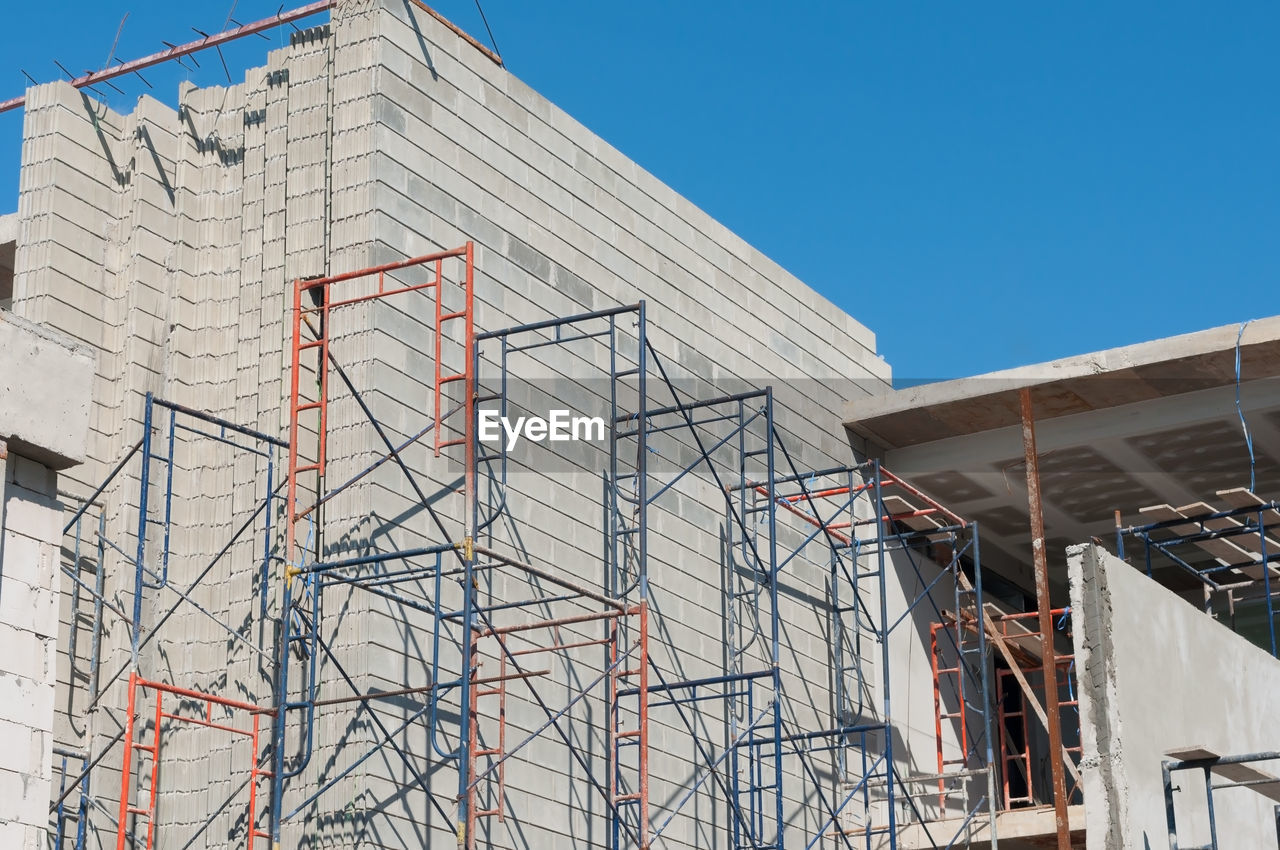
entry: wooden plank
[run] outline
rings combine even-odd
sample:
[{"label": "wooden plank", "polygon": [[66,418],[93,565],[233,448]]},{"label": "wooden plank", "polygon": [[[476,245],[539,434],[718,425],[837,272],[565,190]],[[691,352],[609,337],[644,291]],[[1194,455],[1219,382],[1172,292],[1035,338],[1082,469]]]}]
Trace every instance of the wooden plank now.
[{"label": "wooden plank", "polygon": [[[890,517],[915,531],[930,532],[946,525],[934,515],[930,514],[915,516],[907,515],[923,509],[918,507],[899,495],[882,495],[882,501],[885,509]],[[946,540],[950,535],[947,531],[934,534],[926,534],[926,539],[932,542]]]},{"label": "wooden plank", "polygon": [[[1247,551],[1228,540],[1222,539],[1195,540],[1192,544],[1207,552],[1224,565],[1233,565],[1251,562],[1257,558]],[[1155,522],[1164,522],[1188,518],[1172,506],[1164,504],[1140,508],[1139,513]],[[1200,533],[1201,529],[1198,523],[1184,523],[1170,526],[1168,530],[1176,536],[1188,536]],[[1252,578],[1262,578],[1261,568],[1255,567],[1240,571]]]},{"label": "wooden plank", "polygon": [[916,531],[927,531],[937,529],[943,525],[933,515],[905,516],[923,509],[912,504],[902,497],[895,494],[882,496],[883,507],[891,517]]},{"label": "wooden plank", "polygon": [[[1210,769],[1213,773],[1231,782],[1244,783],[1261,783],[1248,786],[1251,790],[1280,803],[1280,778],[1257,767],[1250,763],[1216,765]],[[1193,746],[1168,751],[1164,754],[1170,758],[1181,760],[1193,760],[1219,758],[1218,754],[1202,746]]]},{"label": "wooden plank", "polygon": [[[1254,507],[1268,503],[1247,488],[1235,488],[1217,491],[1216,495],[1232,508],[1241,508]],[[1280,524],[1280,511],[1270,509],[1263,512],[1263,522],[1269,526],[1273,523]]]},{"label": "wooden plank", "polygon": [[1000,624],[1006,632],[1005,639],[1010,643],[1034,658],[1038,665],[1043,654],[1042,642],[1038,631],[1034,632],[1027,625],[1025,620],[1017,619],[1004,620],[1004,616],[1007,612],[994,603],[988,601],[984,606],[990,618],[996,623]]},{"label": "wooden plank", "polygon": [[[1233,536],[1229,541],[1244,550],[1256,561],[1261,561],[1262,556],[1260,540],[1255,530],[1250,532]],[[1216,531],[1225,531],[1245,528],[1245,523],[1234,517],[1221,517],[1204,521],[1204,526],[1208,529]],[[1192,517],[1221,512],[1220,510],[1204,502],[1196,502],[1176,509],[1185,516]],[[1280,553],[1280,543],[1268,536],[1266,545],[1269,554]],[[1241,570],[1253,578],[1262,579],[1262,572],[1260,567]],[[1275,567],[1272,567],[1273,575],[1276,575]]]}]

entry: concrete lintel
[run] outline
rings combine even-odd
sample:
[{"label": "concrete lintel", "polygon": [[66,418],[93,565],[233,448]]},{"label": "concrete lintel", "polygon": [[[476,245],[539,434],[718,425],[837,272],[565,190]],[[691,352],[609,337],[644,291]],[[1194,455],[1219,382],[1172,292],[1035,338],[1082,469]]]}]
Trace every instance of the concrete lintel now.
[{"label": "concrete lintel", "polygon": [[90,349],[51,329],[22,319],[0,310],[0,439],[7,443],[8,451],[40,462],[54,469],[63,469],[82,462],[86,454],[95,357]]}]

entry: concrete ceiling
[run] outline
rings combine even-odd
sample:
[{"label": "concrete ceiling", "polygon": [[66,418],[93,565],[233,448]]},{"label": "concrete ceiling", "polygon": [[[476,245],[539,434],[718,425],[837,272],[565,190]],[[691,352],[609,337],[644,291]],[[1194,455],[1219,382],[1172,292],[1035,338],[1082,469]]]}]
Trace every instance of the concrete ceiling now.
[{"label": "concrete ceiling", "polygon": [[[1115,511],[1120,510],[1125,525],[1154,521],[1139,514],[1141,507],[1165,504],[1178,507],[1202,501],[1228,508],[1215,496],[1218,490],[1250,486],[1250,461],[1236,404],[1236,342],[1240,327],[1235,325],[988,375],[915,387],[848,403],[845,420],[855,444],[965,518],[980,522],[983,563],[1027,590],[1032,587],[1028,514],[1018,401],[1019,388],[1029,387],[1034,407],[1051,576],[1060,588],[1065,582],[1065,546],[1097,537],[1114,547]],[[1240,406],[1253,438],[1255,492],[1265,498],[1280,498],[1280,316],[1248,323],[1240,340]],[[1199,587],[1198,581],[1184,570],[1161,570],[1160,580],[1179,591]]]}]

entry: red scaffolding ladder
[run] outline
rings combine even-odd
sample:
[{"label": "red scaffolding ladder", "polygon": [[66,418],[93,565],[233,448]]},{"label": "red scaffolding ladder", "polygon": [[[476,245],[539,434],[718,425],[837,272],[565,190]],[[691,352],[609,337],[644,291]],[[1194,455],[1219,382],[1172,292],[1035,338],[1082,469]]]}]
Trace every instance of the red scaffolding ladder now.
[{"label": "red scaffolding ladder", "polygon": [[[322,480],[326,472],[331,329],[331,311],[350,305],[416,291],[434,294],[434,330],[433,442],[436,455],[447,446],[466,444],[471,451],[468,433],[474,422],[474,245],[470,242],[458,248],[327,277],[295,280],[294,287],[291,359],[289,449],[287,506],[288,513],[286,559],[295,563],[296,523],[320,505],[323,498],[317,491],[317,501],[305,509],[298,506],[299,476],[312,471]],[[463,322],[463,366],[460,372],[446,372],[442,365],[442,342],[446,322]],[[461,409],[465,421],[461,428],[452,428],[464,436],[446,439],[443,434],[448,416],[443,389],[449,383],[465,381],[463,399],[455,409]],[[444,306],[449,278],[445,273],[445,263],[454,258],[462,259],[465,265],[456,282],[460,289],[460,310],[447,311]],[[315,459],[302,461],[299,444],[300,420],[305,413],[317,416]],[[302,399],[302,352],[318,350],[316,399]],[[424,283],[387,285],[389,273],[420,266],[429,270],[432,278]],[[332,292],[337,285],[363,283],[367,288],[370,281],[376,281],[376,288],[335,299]],[[304,340],[303,325],[309,329],[311,338]],[[304,306],[304,294],[314,303]]]},{"label": "red scaffolding ladder", "polygon": [[[132,671],[130,675],[121,777],[121,789],[117,827],[116,850],[125,850],[127,845],[137,843],[130,828],[130,818],[145,820],[147,825],[144,848],[152,850],[156,834],[156,808],[159,786],[163,728],[165,721],[182,722],[222,731],[249,738],[252,749],[247,820],[246,849],[252,850],[256,838],[269,838],[269,834],[257,828],[257,787],[260,779],[272,777],[271,772],[260,767],[259,746],[260,716],[271,712],[252,704],[224,698],[196,690],[186,689],[144,679]],[[150,734],[149,743],[135,740],[140,694],[143,690],[155,693],[154,727]],[[135,774],[135,751],[141,754],[137,759],[139,768],[144,758],[150,758],[149,787],[139,793],[140,800],[137,805],[130,805],[131,788]],[[204,703],[204,717],[165,711],[164,698],[166,694],[178,696],[184,700]],[[249,728],[242,728],[215,721],[213,714],[214,706],[248,713],[251,720]]]},{"label": "red scaffolding ladder", "polygon": [[[609,681],[609,749],[611,761],[609,790],[610,800],[619,820],[625,822],[621,815],[624,808],[634,808],[639,850],[646,850],[650,845],[648,766],[649,745],[648,722],[649,684],[648,643],[648,601],[643,601],[638,605],[627,608],[626,615],[615,620],[611,631]],[[630,714],[635,720],[635,728],[625,728],[619,694],[620,685],[625,684],[635,691],[636,706]],[[627,646],[627,632],[622,621],[630,616],[638,617],[634,646]],[[624,764],[634,762],[636,777],[623,789]],[[636,747],[635,759],[622,759],[622,747]]]}]

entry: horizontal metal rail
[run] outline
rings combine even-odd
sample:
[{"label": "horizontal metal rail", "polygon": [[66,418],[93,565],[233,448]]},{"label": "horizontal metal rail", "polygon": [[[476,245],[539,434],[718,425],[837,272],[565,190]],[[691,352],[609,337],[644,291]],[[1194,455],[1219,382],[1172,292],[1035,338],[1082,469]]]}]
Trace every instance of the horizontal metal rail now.
[{"label": "horizontal metal rail", "polygon": [[[326,11],[334,7],[338,0],[320,0],[299,8],[279,13],[275,16],[246,24],[190,42],[170,47],[166,50],[78,77],[69,81],[74,88],[81,89],[118,77],[135,73],[153,66],[225,44],[231,41]],[[25,106],[26,94],[0,102],[0,113]]]}]

